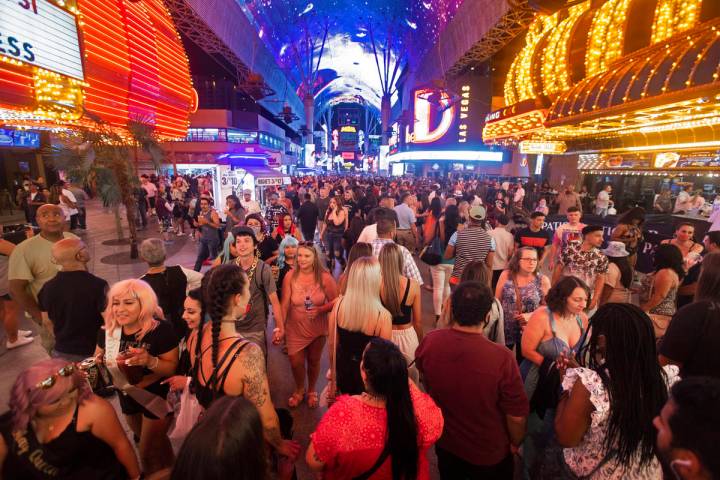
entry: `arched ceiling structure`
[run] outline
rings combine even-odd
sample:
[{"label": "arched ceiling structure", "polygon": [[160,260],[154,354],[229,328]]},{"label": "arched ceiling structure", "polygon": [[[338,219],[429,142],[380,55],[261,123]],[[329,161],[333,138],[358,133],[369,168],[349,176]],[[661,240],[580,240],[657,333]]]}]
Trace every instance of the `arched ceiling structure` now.
[{"label": "arched ceiling structure", "polygon": [[[316,107],[319,112],[335,98],[350,95],[361,95],[369,106],[379,110],[383,89],[378,70],[387,72],[388,80],[392,77],[396,80],[405,68],[417,65],[437,40],[464,0],[252,0],[243,3],[241,8],[255,28],[259,37],[273,54],[278,65],[286,74],[291,83],[295,85],[298,96],[302,98],[306,90],[307,71],[316,72],[310,89],[316,100]],[[387,48],[387,66],[383,65],[383,48]],[[315,48],[306,48],[310,37]],[[284,92],[277,92],[278,97],[282,97]]]}]

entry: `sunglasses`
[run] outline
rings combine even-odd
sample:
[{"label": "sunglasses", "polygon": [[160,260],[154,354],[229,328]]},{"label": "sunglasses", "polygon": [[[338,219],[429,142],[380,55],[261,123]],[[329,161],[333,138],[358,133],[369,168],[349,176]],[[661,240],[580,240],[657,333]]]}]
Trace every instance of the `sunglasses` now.
[{"label": "sunglasses", "polygon": [[76,368],[75,364],[71,363],[63,367],[56,373],[37,383],[35,386],[36,389],[42,389],[46,390],[54,386],[56,382],[58,376],[63,377],[68,377],[74,373]]},{"label": "sunglasses", "polygon": [[298,243],[298,246],[303,247],[312,247],[314,246],[314,242],[312,241],[302,241]]}]

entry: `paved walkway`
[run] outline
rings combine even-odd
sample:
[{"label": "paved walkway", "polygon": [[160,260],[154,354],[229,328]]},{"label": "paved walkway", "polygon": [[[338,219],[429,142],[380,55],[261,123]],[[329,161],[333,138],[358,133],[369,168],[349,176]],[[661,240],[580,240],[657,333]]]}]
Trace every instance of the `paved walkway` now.
[{"label": "paved walkway", "polygon": [[[111,211],[103,209],[100,202],[90,201],[88,205],[87,230],[79,234],[88,245],[92,259],[89,266],[91,272],[105,279],[111,284],[119,280],[140,276],[146,271],[146,265],[140,260],[130,260],[128,243],[118,245],[115,218]],[[4,334],[0,331],[0,411],[6,411],[10,388],[17,374],[27,366],[47,356],[38,341],[15,350],[6,351]],[[276,407],[287,407],[287,400],[295,388],[288,359],[277,347],[271,345],[269,350],[268,373],[272,399]],[[314,478],[304,462],[304,453],[309,437],[326,409],[322,408],[311,410],[304,404],[293,410],[295,439],[303,445],[303,455],[298,463],[298,478],[302,480]],[[197,245],[188,236],[175,238],[174,243],[168,247],[168,265],[179,264],[192,269],[195,260]],[[423,320],[426,330],[431,330],[435,319],[432,310],[432,297],[429,292],[423,291]],[[139,233],[143,239],[159,235],[156,222],[152,219],[148,229]],[[325,385],[324,374],[328,367],[327,352],[322,358],[321,378],[317,390],[321,392]],[[38,331],[33,322],[23,317],[21,321],[21,328]],[[420,267],[425,279],[429,282],[429,272],[427,267]],[[122,221],[127,236],[126,221]],[[431,464],[435,463],[432,457]]]}]

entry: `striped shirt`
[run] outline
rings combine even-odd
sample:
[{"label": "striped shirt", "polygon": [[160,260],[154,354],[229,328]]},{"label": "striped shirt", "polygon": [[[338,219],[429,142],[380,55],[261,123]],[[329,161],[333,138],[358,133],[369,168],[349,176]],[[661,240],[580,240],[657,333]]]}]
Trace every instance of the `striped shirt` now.
[{"label": "striped shirt", "polygon": [[[400,245],[400,250],[402,251],[404,268],[403,266],[403,275],[418,282],[421,287],[424,283],[420,272],[416,264],[412,255],[406,247]],[[387,239],[377,238],[371,242],[373,254],[377,259],[383,246],[389,243],[396,243],[391,239]]]},{"label": "striped shirt", "polygon": [[[473,261],[484,261],[489,252],[494,252],[494,242],[492,238],[484,228],[479,226],[475,227],[470,227],[456,232],[453,236],[457,235],[456,239],[454,243],[455,249],[455,263],[451,277],[460,278],[466,266]],[[452,240],[449,244],[451,246]]]}]

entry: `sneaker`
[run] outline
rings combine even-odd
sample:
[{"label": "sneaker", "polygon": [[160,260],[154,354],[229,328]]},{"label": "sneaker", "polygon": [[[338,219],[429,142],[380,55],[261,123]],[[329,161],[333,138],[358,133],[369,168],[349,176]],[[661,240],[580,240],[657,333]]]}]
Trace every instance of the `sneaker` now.
[{"label": "sneaker", "polygon": [[181,232],[179,232],[175,234],[177,235],[175,236],[180,237],[185,236],[185,233]]},{"label": "sneaker", "polygon": [[18,330],[18,336],[25,336],[23,337],[32,336],[33,334],[33,332],[29,330]]},{"label": "sneaker", "polygon": [[12,342],[6,341],[6,346],[7,350],[16,348],[32,343],[34,339],[33,337],[21,336],[19,335],[16,341]]}]

